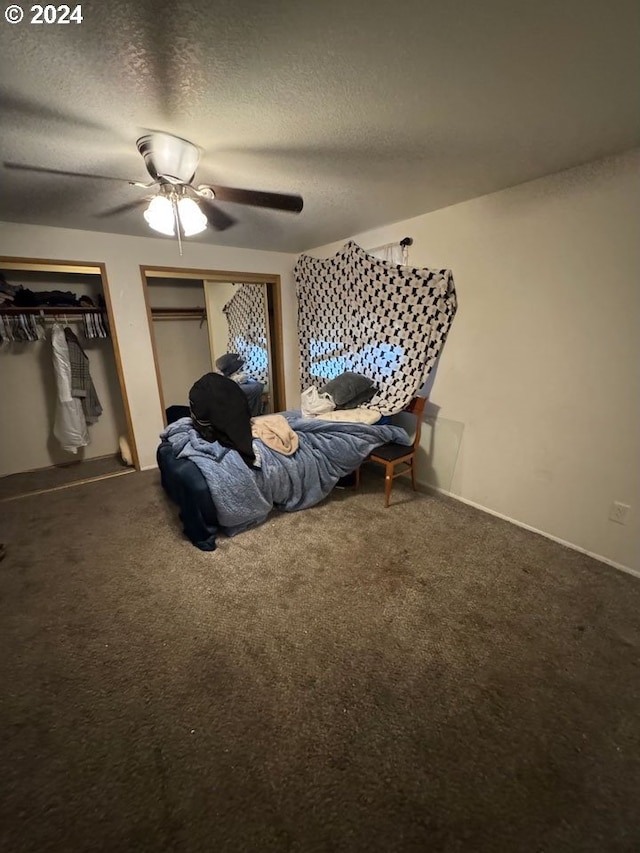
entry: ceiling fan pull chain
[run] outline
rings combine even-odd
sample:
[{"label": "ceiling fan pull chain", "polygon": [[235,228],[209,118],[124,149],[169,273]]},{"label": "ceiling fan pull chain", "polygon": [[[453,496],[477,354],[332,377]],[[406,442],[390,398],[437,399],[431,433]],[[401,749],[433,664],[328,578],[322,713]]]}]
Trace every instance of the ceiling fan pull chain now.
[{"label": "ceiling fan pull chain", "polygon": [[175,193],[172,193],[171,198],[172,207],[173,211],[177,238],[179,247],[179,253],[181,257],[183,255],[181,233],[181,225],[178,211],[177,200]]}]

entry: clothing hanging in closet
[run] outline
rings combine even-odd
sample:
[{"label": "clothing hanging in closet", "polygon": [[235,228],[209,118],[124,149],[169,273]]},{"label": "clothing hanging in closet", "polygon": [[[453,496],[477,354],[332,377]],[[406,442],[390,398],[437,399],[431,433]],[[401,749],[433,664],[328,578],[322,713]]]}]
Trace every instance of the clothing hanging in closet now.
[{"label": "clothing hanging in closet", "polygon": [[57,390],[56,411],[53,432],[65,451],[72,453],[77,453],[78,449],[89,444],[89,436],[80,398],[72,395],[72,370],[68,344],[63,328],[60,324],[55,323],[52,330],[52,341],[53,363]]},{"label": "clothing hanging in closet", "polygon": [[0,343],[21,342],[33,342],[44,339],[45,335],[42,326],[38,324],[35,317],[30,314],[19,314],[10,316],[6,314],[2,314],[0,308]]},{"label": "clothing hanging in closet", "polygon": [[103,411],[90,374],[88,357],[82,347],[75,333],[67,326],[64,331],[68,347],[71,366],[72,382],[71,394],[81,400],[83,411],[87,424],[95,423]]},{"label": "clothing hanging in closet", "polygon": [[90,442],[88,425],[96,422],[103,411],[91,377],[88,357],[82,348],[75,334],[69,327],[63,328],[59,323],[55,323],[52,330],[52,345],[53,361],[57,392],[56,411],[53,433],[65,450],[75,454],[79,448],[87,446]]},{"label": "clothing hanging in closet", "polygon": [[86,313],[82,315],[84,336],[89,339],[100,338],[105,338],[109,336],[109,330],[107,316],[103,313]]}]

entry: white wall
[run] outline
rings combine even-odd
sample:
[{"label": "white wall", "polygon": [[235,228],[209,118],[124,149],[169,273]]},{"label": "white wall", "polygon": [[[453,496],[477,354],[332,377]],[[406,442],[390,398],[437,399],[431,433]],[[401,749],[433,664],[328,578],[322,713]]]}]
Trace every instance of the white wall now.
[{"label": "white wall", "polygon": [[[640,404],[639,313],[640,252],[640,151],[633,151],[353,237],[367,249],[411,235],[410,265],[453,269],[460,304],[430,397],[437,410],[435,430],[426,428],[418,478],[619,564],[640,571]],[[632,505],[626,527],[607,520],[613,499]],[[332,254],[344,241],[309,252],[320,257]]]},{"label": "white wall", "polygon": [[[94,458],[118,453],[118,436],[126,433],[124,410],[118,382],[112,343],[110,339],[87,339],[83,337],[81,316],[68,314],[67,323],[76,333],[89,359],[91,376],[103,409],[98,422],[89,426],[90,444],[75,454],[64,451],[52,433],[56,406],[56,388],[51,347],[51,323],[46,323],[46,339],[42,341],[4,344],[0,349],[0,434],[0,476],[41,468],[56,464]],[[11,270],[4,273],[8,283],[24,286],[34,291],[49,290],[72,291],[76,296],[89,295],[94,299],[102,290],[99,276],[59,275],[51,276],[27,274]],[[62,308],[59,316],[65,317]]]},{"label": "white wall", "polygon": [[[211,371],[211,358],[207,322],[194,319],[154,319],[153,327],[165,405],[188,405],[188,392],[192,385],[204,374]],[[202,281],[179,279],[161,279],[151,278],[147,281],[150,307],[179,308],[199,307],[204,311],[204,289]]]},{"label": "white wall", "polygon": [[282,285],[283,338],[286,404],[292,406],[299,402],[299,362],[296,329],[295,293],[292,275],[294,256],[289,254],[214,246],[201,242],[185,242],[184,255],[180,257],[175,239],[157,237],[138,238],[86,231],[9,223],[0,223],[0,254],[16,257],[92,262],[104,262],[106,266],[125,381],[137,447],[142,467],[154,467],[159,434],[164,426],[158,392],[140,270],[141,265],[217,271],[263,273],[281,275]]}]

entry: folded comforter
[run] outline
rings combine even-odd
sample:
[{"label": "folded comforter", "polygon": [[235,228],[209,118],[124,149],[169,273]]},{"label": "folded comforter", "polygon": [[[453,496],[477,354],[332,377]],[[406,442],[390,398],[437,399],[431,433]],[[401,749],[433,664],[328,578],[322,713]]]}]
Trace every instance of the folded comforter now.
[{"label": "folded comforter", "polygon": [[298,511],[315,505],[328,495],[339,479],[354,471],[375,448],[388,442],[410,445],[411,440],[405,430],[396,426],[333,422],[303,418],[296,412],[284,412],[284,416],[298,436],[299,447],[291,456],[276,452],[258,439],[254,441],[261,463],[261,468],[248,468],[237,451],[203,440],[194,429],[190,418],[183,418],[169,425],[160,437],[171,444],[175,456],[192,460],[203,474],[215,506],[219,522],[224,532],[231,536],[265,521],[271,510]]}]

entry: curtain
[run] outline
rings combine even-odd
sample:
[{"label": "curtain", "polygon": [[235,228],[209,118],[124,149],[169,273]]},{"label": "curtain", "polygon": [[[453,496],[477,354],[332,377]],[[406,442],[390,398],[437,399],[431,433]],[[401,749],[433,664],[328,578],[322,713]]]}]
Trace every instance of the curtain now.
[{"label": "curtain", "polygon": [[267,387],[269,374],[264,284],[242,284],[222,309],[227,319],[228,327],[228,351],[240,354],[245,362],[242,370]]},{"label": "curtain", "polygon": [[450,270],[421,269],[397,265],[374,257],[353,242],[349,242],[334,257],[323,259],[302,255],[298,260],[294,272],[298,302],[298,331],[301,350],[301,387],[320,386],[344,371],[361,373],[373,380],[379,390],[368,405],[390,415],[401,411],[424,385],[439,356],[457,309],[457,303],[453,276]]}]

